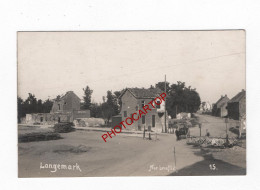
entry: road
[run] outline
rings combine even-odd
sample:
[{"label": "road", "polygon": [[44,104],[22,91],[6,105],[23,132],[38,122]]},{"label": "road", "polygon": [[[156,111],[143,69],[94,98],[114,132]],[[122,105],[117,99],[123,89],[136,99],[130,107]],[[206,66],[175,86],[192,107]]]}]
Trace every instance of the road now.
[{"label": "road", "polygon": [[[207,129],[210,134],[210,136],[217,137],[226,137],[226,125],[225,120],[224,118],[216,117],[208,115],[200,115],[196,114],[197,117],[199,117],[199,122],[202,123],[201,132],[202,136],[205,136]],[[190,129],[190,134],[194,136],[198,136],[200,135],[200,131],[198,127],[195,127]],[[235,134],[230,132],[229,129],[229,125],[231,124],[227,124],[227,132],[230,138],[231,137],[238,137]]]},{"label": "road", "polygon": [[[198,152],[201,150],[191,150],[190,147],[185,144],[185,141],[180,141],[176,142],[175,135],[169,134],[158,135],[158,140],[145,140],[140,136],[138,137],[134,136],[118,135],[110,140],[106,144],[101,138],[102,132],[81,131],[77,131],[66,134],[62,134],[63,139],[59,140],[23,143],[19,143],[19,177],[65,177],[72,176],[76,177],[87,176],[144,176],[169,175],[175,171],[174,153],[173,152],[175,146],[177,169],[190,165],[203,160],[204,159],[200,156],[193,153]],[[53,163],[62,164],[79,164],[82,172],[74,171],[58,171],[52,174],[49,169],[40,169],[40,165],[41,161],[44,164],[55,164]],[[90,149],[86,152],[76,154],[69,151],[72,147],[75,147],[82,144]],[[57,150],[63,150],[62,152]]]},{"label": "road", "polygon": [[[19,143],[18,148],[18,166],[19,170],[18,177],[66,177],[109,176],[154,176],[177,175],[228,175],[245,174],[246,163],[245,158],[246,149],[238,150],[214,150],[215,152],[207,150],[202,150],[186,144],[186,140],[176,141],[175,135],[171,134],[159,134],[157,141],[153,135],[151,140],[144,140],[140,134],[133,136],[129,136],[125,134],[119,134],[106,142],[102,140],[101,136],[104,132],[94,131],[89,131],[77,130],[77,131],[65,134],[62,134],[63,139],[58,140],[46,141],[23,143]],[[72,165],[77,163],[80,167],[82,171],[61,170],[52,173],[50,169],[40,169],[40,163],[45,164],[63,164]],[[205,125],[213,135],[222,135],[224,128],[210,122],[211,121],[219,121],[219,118],[212,118],[204,115],[200,118],[206,121]],[[210,170],[210,164],[215,164],[217,170]],[[80,151],[79,146],[84,147],[85,151]],[[194,127],[194,133],[199,130]],[[175,148],[175,159],[174,156],[174,146]]]}]

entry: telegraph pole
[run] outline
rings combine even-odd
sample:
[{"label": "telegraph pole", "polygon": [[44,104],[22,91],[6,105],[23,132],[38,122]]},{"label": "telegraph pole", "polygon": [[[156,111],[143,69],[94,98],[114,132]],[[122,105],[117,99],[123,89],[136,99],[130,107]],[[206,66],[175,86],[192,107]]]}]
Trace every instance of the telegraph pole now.
[{"label": "telegraph pole", "polygon": [[[167,97],[166,95],[165,102],[165,107],[164,105],[165,109],[164,112],[165,110],[165,115],[164,113],[165,117],[165,133],[167,133],[166,120],[166,101]],[[166,93],[166,74],[165,76],[165,95]]]}]

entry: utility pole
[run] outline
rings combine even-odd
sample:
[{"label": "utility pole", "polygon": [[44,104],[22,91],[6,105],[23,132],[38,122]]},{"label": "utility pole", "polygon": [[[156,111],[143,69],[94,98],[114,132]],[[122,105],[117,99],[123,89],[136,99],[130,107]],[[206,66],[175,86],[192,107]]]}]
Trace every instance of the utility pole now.
[{"label": "utility pole", "polygon": [[177,104],[175,108],[176,114],[176,120],[177,118],[177,106],[178,106]]},{"label": "utility pole", "polygon": [[[166,101],[167,97],[166,95],[165,102],[165,107],[164,105],[165,109],[164,112],[165,110],[165,115],[164,113],[165,117],[165,133],[167,133],[166,120]],[[165,95],[166,93],[166,74],[165,76]]]},{"label": "utility pole", "polygon": [[201,136],[201,130],[202,124],[200,122],[199,126],[200,132],[200,138]]},{"label": "utility pole", "polygon": [[175,149],[175,145],[174,147],[174,162],[175,166],[174,164],[175,168],[174,168],[176,172],[176,158]]}]

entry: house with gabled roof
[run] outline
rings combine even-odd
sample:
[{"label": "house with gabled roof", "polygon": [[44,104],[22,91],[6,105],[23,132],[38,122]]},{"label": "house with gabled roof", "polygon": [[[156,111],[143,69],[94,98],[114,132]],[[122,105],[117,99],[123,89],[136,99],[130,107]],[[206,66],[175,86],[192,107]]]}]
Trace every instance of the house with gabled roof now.
[{"label": "house with gabled roof", "polygon": [[[156,88],[149,89],[139,88],[126,88],[121,94],[119,97],[120,98],[122,103],[120,113],[123,122],[127,117],[132,117],[133,112],[134,113],[138,113],[139,110],[143,108],[144,105],[146,105],[160,95],[162,92],[160,89]],[[164,109],[165,103],[164,101],[159,105],[153,104],[155,108],[151,108],[151,111],[148,111],[146,115],[142,115],[142,116],[139,120],[134,122],[132,125],[127,127],[127,129],[132,130],[141,130],[145,129],[158,132],[162,132],[162,130],[165,130],[164,123],[164,117],[165,111]],[[167,122],[167,127],[168,125],[168,120]]]},{"label": "house with gabled roof", "polygon": [[226,94],[225,96],[221,96],[221,98],[213,105],[212,114],[214,116],[220,117],[224,117],[227,116],[228,112],[227,111],[227,104],[230,99],[229,99]]},{"label": "house with gabled roof", "polygon": [[64,94],[66,95],[59,96],[55,99],[51,110],[51,113],[61,113],[72,112],[74,110],[80,110],[80,99],[73,91],[69,91]]},{"label": "house with gabled roof", "polygon": [[243,88],[243,90],[237,94],[228,102],[227,107],[228,112],[228,116],[230,119],[239,120],[242,118],[245,118],[246,114],[246,92]]}]

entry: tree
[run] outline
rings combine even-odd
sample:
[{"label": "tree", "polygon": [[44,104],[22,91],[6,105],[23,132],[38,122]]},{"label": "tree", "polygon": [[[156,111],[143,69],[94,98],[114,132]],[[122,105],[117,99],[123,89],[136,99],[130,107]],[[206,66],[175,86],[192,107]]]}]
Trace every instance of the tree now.
[{"label": "tree", "polygon": [[[166,82],[166,87],[167,87],[166,91],[167,95],[166,100],[167,100],[166,109],[168,113],[171,117],[176,117],[177,114],[181,112],[187,112],[192,113],[196,112],[199,108],[201,102],[200,97],[196,89],[192,89],[191,86],[187,87],[185,86],[185,82],[177,81],[176,85],[175,83],[170,85],[170,83]],[[164,91],[164,82],[160,82],[156,84],[156,87]]]},{"label": "tree", "polygon": [[112,107],[112,116],[119,114],[119,107],[116,95],[111,92],[113,91],[107,91],[107,102],[108,106]]},{"label": "tree", "polygon": [[37,100],[37,98],[32,94],[30,92],[28,97],[24,102],[23,99],[19,97],[17,98],[18,114],[18,122],[21,122],[21,118],[26,116],[26,114],[35,113],[49,113],[52,107],[53,103],[51,100],[48,99],[45,101],[43,103],[41,99]]},{"label": "tree", "polygon": [[86,86],[85,90],[83,87],[84,94],[83,99],[84,100],[82,108],[85,109],[91,109],[91,98],[93,91],[94,90],[91,90],[89,86]]},{"label": "tree", "polygon": [[102,117],[104,118],[106,123],[108,124],[112,116],[113,112],[113,108],[109,106],[107,102],[101,104],[102,113]]},{"label": "tree", "polygon": [[49,113],[51,110],[53,105],[53,101],[52,101],[49,99],[48,98],[45,102],[44,100],[42,112],[45,113]]},{"label": "tree", "polygon": [[122,94],[125,89],[120,90],[122,91],[115,91],[114,94],[117,101],[118,109],[118,113],[119,115],[122,106],[122,102],[121,98],[119,98],[121,94]]},{"label": "tree", "polygon": [[[165,82],[159,82],[154,86],[157,88],[162,89],[160,90],[165,91]],[[169,85],[170,83],[166,81],[166,92],[168,93],[170,88]]]},{"label": "tree", "polygon": [[102,118],[103,117],[102,112],[101,104],[96,103],[92,103],[91,106],[91,110],[90,111],[91,117],[100,118]]},{"label": "tree", "polygon": [[112,91],[107,91],[107,95],[106,98],[103,98],[103,103],[101,105],[102,111],[102,115],[105,120],[106,118],[106,122],[109,123],[109,122],[112,117],[113,116],[119,114],[119,106],[117,102],[117,98],[115,94],[112,93]]},{"label": "tree", "polygon": [[37,99],[37,104],[36,109],[37,113],[42,113],[43,111],[43,104],[41,99],[39,99],[38,101]]},{"label": "tree", "polygon": [[33,94],[29,93],[29,95],[27,99],[25,100],[24,104],[24,108],[26,113],[37,113],[37,100]]},{"label": "tree", "polygon": [[24,103],[22,98],[18,97],[17,99],[17,103],[18,115],[17,114],[18,118],[18,122],[20,123],[21,121],[21,117],[24,117],[25,115],[24,107]]}]

